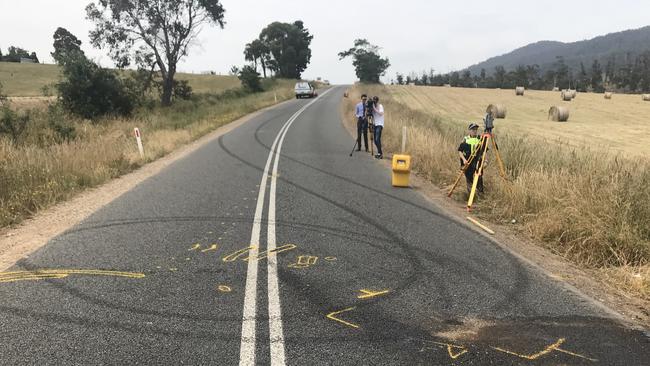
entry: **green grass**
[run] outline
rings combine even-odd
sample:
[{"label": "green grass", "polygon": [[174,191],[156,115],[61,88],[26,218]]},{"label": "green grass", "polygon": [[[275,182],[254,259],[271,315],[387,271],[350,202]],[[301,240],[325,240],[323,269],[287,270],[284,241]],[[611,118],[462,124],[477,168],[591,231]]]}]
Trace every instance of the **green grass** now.
[{"label": "green grass", "polygon": [[[61,68],[57,65],[41,64],[27,64],[0,62],[0,81],[3,87],[3,93],[11,97],[43,96],[42,91],[43,87],[52,85],[58,82]],[[220,93],[226,90],[238,88],[241,84],[239,80],[236,76],[228,76],[197,74],[179,73],[175,76],[177,80],[188,80],[195,93]]]}]

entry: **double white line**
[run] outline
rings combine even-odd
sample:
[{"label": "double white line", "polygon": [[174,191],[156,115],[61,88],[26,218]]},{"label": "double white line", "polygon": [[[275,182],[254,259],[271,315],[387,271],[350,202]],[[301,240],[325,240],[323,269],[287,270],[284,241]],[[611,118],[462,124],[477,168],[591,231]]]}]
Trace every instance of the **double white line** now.
[{"label": "double white line", "polygon": [[[284,140],[289,129],[295,120],[310,106],[319,99],[315,99],[296,112],[283,126],[276,137],[271,147],[261,181],[251,235],[249,259],[248,264],[243,312],[240,354],[240,366],[249,365],[255,365],[256,353],[256,308],[258,263],[256,259],[259,252],[262,218],[266,193],[266,186],[268,181],[270,168],[273,163],[269,196],[268,226],[267,233],[267,249],[269,253],[276,248],[275,215],[276,208],[275,204],[279,158]],[[267,258],[270,347],[271,365],[285,365],[285,355],[277,270],[277,256],[269,255]],[[331,89],[324,92],[321,96],[326,95]]]}]

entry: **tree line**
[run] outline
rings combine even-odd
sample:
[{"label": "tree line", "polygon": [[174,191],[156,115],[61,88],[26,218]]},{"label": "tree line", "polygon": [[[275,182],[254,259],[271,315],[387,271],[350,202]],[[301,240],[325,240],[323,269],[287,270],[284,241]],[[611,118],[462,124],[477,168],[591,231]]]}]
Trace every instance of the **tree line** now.
[{"label": "tree line", "polygon": [[596,58],[589,66],[581,62],[579,68],[575,70],[568,67],[563,57],[558,56],[552,67],[547,72],[542,72],[539,65],[520,65],[513,70],[507,70],[502,66],[496,66],[491,73],[484,69],[478,74],[472,74],[469,70],[457,71],[443,74],[436,73],[432,70],[419,73],[413,72],[406,75],[398,73],[391,83],[439,86],[449,85],[455,87],[490,88],[514,88],[518,86],[523,86],[529,89],[544,90],[550,90],[556,87],[560,89],[575,89],[582,92],[604,92],[605,90],[626,93],[641,93],[650,92],[650,50],[633,57],[628,55],[624,60],[609,59],[604,66]]},{"label": "tree line", "polygon": [[17,63],[21,62],[21,59],[30,59],[35,63],[39,63],[39,60],[35,52],[29,52],[28,50],[18,47],[10,46],[6,54],[4,54],[0,48],[0,62],[12,62]]}]

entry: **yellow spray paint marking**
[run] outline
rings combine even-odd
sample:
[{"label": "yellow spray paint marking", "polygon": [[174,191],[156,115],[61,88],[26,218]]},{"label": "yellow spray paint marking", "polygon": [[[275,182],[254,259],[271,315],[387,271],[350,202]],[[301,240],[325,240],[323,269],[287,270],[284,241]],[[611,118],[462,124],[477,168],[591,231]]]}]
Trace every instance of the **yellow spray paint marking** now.
[{"label": "yellow spray paint marking", "polygon": [[296,263],[289,264],[288,267],[293,268],[307,268],[317,263],[318,257],[314,256],[299,256]]},{"label": "yellow spray paint marking", "polygon": [[555,349],[556,351],[564,353],[570,355],[587,360],[594,362],[596,362],[599,360],[591,358],[582,355],[565,350],[558,347],[558,348]]},{"label": "yellow spray paint marking", "polygon": [[358,325],[345,321],[334,316],[336,315],[354,310],[357,307],[350,307],[352,308],[348,308],[338,311],[332,312],[327,315],[327,318],[336,321],[353,328],[358,329],[359,327]]},{"label": "yellow spray paint marking", "polygon": [[201,246],[201,244],[197,244],[199,243],[196,244],[191,248],[187,251],[194,251],[198,250]]},{"label": "yellow spray paint marking", "polygon": [[468,350],[466,347],[453,344],[437,342],[433,341],[431,343],[445,347],[446,347],[447,351],[449,355],[452,359],[456,359],[462,355],[468,352]]},{"label": "yellow spray paint marking", "polygon": [[217,244],[213,244],[210,248],[208,248],[201,250],[201,253],[205,253],[211,251],[217,250],[218,246]]},{"label": "yellow spray paint marking", "polygon": [[232,290],[229,286],[223,285],[219,285],[218,288],[219,291],[222,292],[231,292]]},{"label": "yellow spray paint marking", "polygon": [[224,262],[232,262],[236,261],[239,257],[246,255],[249,251],[258,248],[255,246],[250,246],[252,247],[245,248],[234,252],[228,255],[222,259]]},{"label": "yellow spray paint marking", "polygon": [[325,257],[324,260],[329,261],[335,261],[338,259],[335,257]]},{"label": "yellow spray paint marking", "polygon": [[364,294],[358,296],[357,298],[360,299],[366,299],[374,297],[381,295],[383,295],[390,292],[390,290],[375,291],[363,289],[359,290],[359,291]]},{"label": "yellow spray paint marking", "polygon": [[134,278],[142,278],[146,275],[142,273],[98,270],[82,270],[60,269],[46,269],[42,270],[8,272],[0,273],[0,283],[30,280],[55,279],[59,279],[67,277],[70,275],[85,275],[108,276]]},{"label": "yellow spray paint marking", "polygon": [[560,347],[566,340],[565,338],[561,338],[554,343],[550,345],[543,350],[537,353],[529,355],[518,354],[518,353],[501,348],[497,347],[490,347],[498,351],[525,359],[530,360],[535,360],[554,351],[560,352],[595,362],[596,359],[589,358],[585,356],[562,349]]},{"label": "yellow spray paint marking", "polygon": [[[275,249],[258,254],[259,255],[255,258],[258,260],[266,258],[270,255],[274,254],[275,255],[286,251],[293,250],[297,248],[297,245],[291,244],[286,244]],[[244,258],[243,261],[247,261],[251,258]]]}]

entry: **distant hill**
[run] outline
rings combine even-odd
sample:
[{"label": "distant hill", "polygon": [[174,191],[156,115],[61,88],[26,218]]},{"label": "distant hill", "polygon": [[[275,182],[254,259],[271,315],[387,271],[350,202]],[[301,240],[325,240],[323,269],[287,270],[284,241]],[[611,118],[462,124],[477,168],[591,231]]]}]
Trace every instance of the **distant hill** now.
[{"label": "distant hill", "polygon": [[565,43],[553,41],[540,41],[515,50],[507,54],[491,58],[485,61],[467,68],[475,75],[480,74],[482,67],[491,75],[495,67],[501,65],[507,70],[513,70],[519,65],[539,65],[542,72],[550,69],[558,56],[562,56],[570,69],[574,71],[579,70],[580,62],[584,64],[588,69],[595,58],[604,66],[613,56],[618,64],[627,62],[628,57],[632,60],[639,54],[650,49],[650,26],[638,29],[608,34],[588,40],[570,43]]}]

